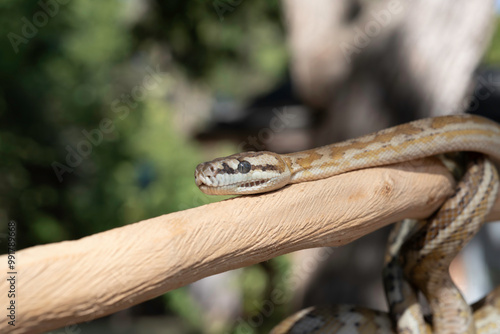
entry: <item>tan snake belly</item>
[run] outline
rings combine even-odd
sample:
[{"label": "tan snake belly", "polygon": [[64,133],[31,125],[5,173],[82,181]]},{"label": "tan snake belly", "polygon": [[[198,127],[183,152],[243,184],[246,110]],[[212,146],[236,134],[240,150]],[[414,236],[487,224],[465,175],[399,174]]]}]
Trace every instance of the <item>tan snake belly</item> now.
[{"label": "tan snake belly", "polygon": [[[196,183],[202,191],[208,194],[252,194],[275,190],[288,184],[321,179],[353,170],[384,165],[455,151],[473,151],[485,154],[500,162],[500,125],[481,117],[470,115],[454,115],[420,120],[401,125],[358,138],[301,152],[280,155],[272,152],[249,152],[237,154],[198,165],[195,174]],[[488,161],[476,164],[484,167],[480,172],[468,172],[454,198],[447,201],[437,214],[422,226],[428,226],[419,231],[425,237],[410,239],[404,247],[391,253],[394,259],[401,254],[407,263],[401,265],[412,284],[425,294],[431,305],[436,333],[474,333],[475,329],[469,307],[460,300],[461,296],[447,276],[447,267],[452,258],[473,233],[464,228],[473,220],[478,228],[496,197],[497,180],[493,177],[485,181],[473,180],[477,173],[487,173],[492,168]],[[391,322],[386,314],[357,308],[344,310],[340,306],[327,316],[324,309],[309,311],[291,317],[292,321],[317,320],[316,332],[310,321],[301,329],[294,325],[290,327],[290,333],[342,333],[347,327],[340,326],[350,314],[351,318],[361,317],[356,325],[364,324],[369,329],[353,331],[353,333],[384,333],[388,331],[387,322]],[[487,320],[500,316],[500,311],[497,288],[488,302],[474,314],[479,333],[497,333],[497,329],[484,329],[489,326],[498,326],[500,319]],[[407,333],[429,333],[430,329],[419,315],[413,313],[405,318],[392,308],[390,315],[397,324],[397,329],[405,332],[402,328],[410,328]],[[401,309],[406,312],[420,312],[419,306],[414,310],[415,301],[411,291],[406,293]],[[460,304],[455,315],[448,315],[453,306],[441,306],[447,301]],[[289,333],[285,329],[290,320],[286,320],[274,333]],[[467,199],[468,189],[476,189],[474,196]],[[465,324],[449,325],[455,318]],[[464,202],[466,211],[457,210]],[[443,267],[434,272],[434,266]],[[323,319],[323,325],[319,325],[319,319]],[[480,168],[473,165],[471,170]],[[420,320],[420,325],[412,324]],[[452,209],[456,214],[449,214]]]}]

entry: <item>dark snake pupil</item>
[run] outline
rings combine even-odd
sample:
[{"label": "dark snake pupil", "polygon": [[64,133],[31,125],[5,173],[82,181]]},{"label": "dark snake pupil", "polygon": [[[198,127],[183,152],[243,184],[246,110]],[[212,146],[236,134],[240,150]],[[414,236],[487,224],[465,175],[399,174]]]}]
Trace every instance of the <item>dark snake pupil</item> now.
[{"label": "dark snake pupil", "polygon": [[238,165],[238,171],[243,174],[248,173],[251,169],[251,164],[247,161],[241,161]]}]

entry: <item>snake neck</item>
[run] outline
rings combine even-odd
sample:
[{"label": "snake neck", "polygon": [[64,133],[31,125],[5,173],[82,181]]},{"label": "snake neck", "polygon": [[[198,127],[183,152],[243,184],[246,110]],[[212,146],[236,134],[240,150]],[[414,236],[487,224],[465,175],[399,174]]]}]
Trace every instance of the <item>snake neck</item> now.
[{"label": "snake neck", "polygon": [[497,162],[500,158],[500,126],[496,123],[478,116],[468,115],[455,115],[419,120],[346,141],[295,153],[280,155],[288,166],[291,173],[290,183],[295,183],[316,180],[359,169],[370,167],[375,167],[456,151],[474,151],[487,154]]}]

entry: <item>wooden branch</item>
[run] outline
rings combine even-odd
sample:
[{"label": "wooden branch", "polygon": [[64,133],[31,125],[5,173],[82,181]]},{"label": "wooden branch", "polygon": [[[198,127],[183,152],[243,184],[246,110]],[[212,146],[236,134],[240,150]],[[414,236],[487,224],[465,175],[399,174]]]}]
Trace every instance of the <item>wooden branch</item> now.
[{"label": "wooden branch", "polygon": [[[424,218],[437,208],[453,191],[454,182],[444,167],[435,159],[425,159],[388,167],[361,170],[318,181],[297,184],[276,192],[255,196],[242,197],[162,216],[76,240],[33,247],[17,252],[16,311],[16,327],[9,326],[5,318],[0,323],[0,332],[25,333],[37,333],[94,319],[126,308],[213,274],[250,265],[290,252],[311,247],[344,245],[381,227],[404,218]],[[7,295],[8,285],[4,278],[0,283],[0,305],[8,305]],[[4,266],[8,259],[2,255],[0,261]],[[490,219],[500,218],[498,210]]]}]

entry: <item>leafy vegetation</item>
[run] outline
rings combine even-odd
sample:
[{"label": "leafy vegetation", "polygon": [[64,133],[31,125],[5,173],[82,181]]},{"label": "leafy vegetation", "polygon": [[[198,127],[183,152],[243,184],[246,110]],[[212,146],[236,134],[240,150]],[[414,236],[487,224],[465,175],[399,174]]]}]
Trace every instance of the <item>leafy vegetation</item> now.
[{"label": "leafy vegetation", "polygon": [[[205,204],[214,199],[202,194],[194,185],[193,172],[196,164],[215,155],[232,153],[236,146],[228,142],[206,149],[191,139],[194,130],[204,124],[214,96],[222,94],[233,99],[246,99],[273,86],[286,69],[286,54],[277,1],[227,2],[222,12],[216,3],[198,0],[170,2],[157,1],[143,2],[134,0],[101,2],[49,0],[37,2],[4,0],[0,5],[3,15],[0,25],[1,44],[0,63],[0,157],[0,234],[5,235],[8,220],[16,220],[18,229],[18,249],[46,243],[75,239],[148,218]],[[201,322],[185,315],[190,303],[183,289],[165,296],[165,311],[182,315],[194,332],[203,331]]]}]

